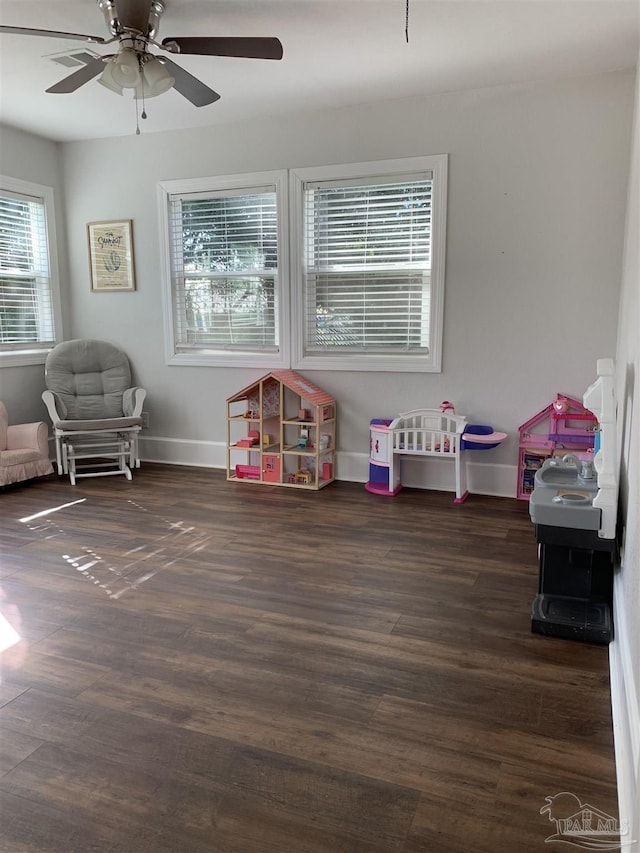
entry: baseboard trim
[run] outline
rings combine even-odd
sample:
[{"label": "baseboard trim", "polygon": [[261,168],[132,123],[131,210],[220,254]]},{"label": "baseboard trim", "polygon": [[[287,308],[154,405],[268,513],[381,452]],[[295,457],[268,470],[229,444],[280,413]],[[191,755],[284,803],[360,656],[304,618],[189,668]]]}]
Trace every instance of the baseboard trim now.
[{"label": "baseboard trim", "polygon": [[147,436],[143,434],[139,439],[139,450],[142,461],[155,462],[168,464],[201,467],[226,468],[226,445],[221,442]]},{"label": "baseboard trim", "polygon": [[[218,442],[147,436],[143,434],[139,440],[141,457],[143,461],[180,465],[226,469],[226,444]],[[471,493],[493,496],[515,498],[516,491],[517,465],[482,463],[469,461],[467,465],[468,479],[468,488]],[[408,487],[455,492],[453,464],[450,460],[427,459],[418,461],[410,460],[403,461],[403,484]],[[365,484],[369,478],[369,457],[367,453],[340,452],[336,453],[336,479]]]},{"label": "baseboard trim", "polygon": [[615,638],[609,647],[611,694],[616,766],[622,853],[640,853],[640,791],[638,787],[640,756],[640,708],[638,704],[635,680],[629,645],[629,635],[625,612],[621,604],[623,593],[620,571],[614,579],[614,612]]}]

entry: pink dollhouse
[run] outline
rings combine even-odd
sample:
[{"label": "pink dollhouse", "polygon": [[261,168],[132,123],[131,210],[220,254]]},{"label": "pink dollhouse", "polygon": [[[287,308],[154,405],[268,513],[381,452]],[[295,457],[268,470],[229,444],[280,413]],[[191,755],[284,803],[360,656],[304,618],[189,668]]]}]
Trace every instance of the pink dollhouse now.
[{"label": "pink dollhouse", "polygon": [[583,406],[581,402],[567,395],[557,394],[555,400],[519,427],[520,442],[519,447],[517,497],[523,500],[529,500],[534,487],[535,472],[547,458],[571,453],[579,458],[592,458],[596,431],[598,423],[595,415]]},{"label": "pink dollhouse", "polygon": [[227,399],[227,480],[260,483],[316,490],[324,487],[333,481],[335,468],[335,442],[336,402],[333,397],[293,370],[282,370],[269,373]]}]

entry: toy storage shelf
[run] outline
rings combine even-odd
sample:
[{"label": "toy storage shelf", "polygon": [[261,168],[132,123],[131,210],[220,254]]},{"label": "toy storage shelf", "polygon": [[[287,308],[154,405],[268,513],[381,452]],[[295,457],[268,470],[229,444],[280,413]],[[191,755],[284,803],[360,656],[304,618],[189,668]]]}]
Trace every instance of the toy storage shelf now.
[{"label": "toy storage shelf", "polygon": [[227,480],[232,481],[283,486],[307,490],[319,490],[334,481],[336,408],[335,400],[293,371],[277,371],[267,375],[227,400]]},{"label": "toy storage shelf", "polygon": [[532,437],[521,442],[519,448],[519,470],[518,495],[519,499],[529,499],[534,487],[535,472],[541,467],[545,460],[554,454],[554,444],[546,439],[546,436]]}]

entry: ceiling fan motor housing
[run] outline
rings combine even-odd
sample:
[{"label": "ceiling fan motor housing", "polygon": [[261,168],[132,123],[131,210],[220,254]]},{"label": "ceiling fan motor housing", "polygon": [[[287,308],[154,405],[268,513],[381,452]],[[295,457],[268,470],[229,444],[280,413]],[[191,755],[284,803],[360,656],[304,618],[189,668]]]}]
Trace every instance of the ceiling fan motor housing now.
[{"label": "ceiling fan motor housing", "polygon": [[127,0],[121,0],[120,4],[115,0],[97,0],[97,5],[104,15],[107,27],[112,36],[117,37],[130,32],[146,39],[154,39],[157,35],[160,19],[165,10],[164,0],[154,0],[150,3],[127,2]]},{"label": "ceiling fan motor housing", "polygon": [[165,3],[161,0],[154,0],[151,5],[148,21],[148,29],[147,34],[150,39],[155,39],[157,35],[160,19],[165,10]]},{"label": "ceiling fan motor housing", "polygon": [[102,11],[109,31],[113,36],[117,36],[121,30],[121,26],[117,16],[114,0],[97,0],[99,9]]}]

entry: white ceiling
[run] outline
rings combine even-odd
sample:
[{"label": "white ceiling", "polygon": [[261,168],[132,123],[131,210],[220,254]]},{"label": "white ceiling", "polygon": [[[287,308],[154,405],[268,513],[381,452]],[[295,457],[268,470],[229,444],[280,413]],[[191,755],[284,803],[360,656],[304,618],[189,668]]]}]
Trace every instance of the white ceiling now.
[{"label": "white ceiling", "polygon": [[[405,0],[166,0],[167,10],[160,24],[159,37],[195,35],[278,36],[285,47],[283,61],[191,56],[173,57],[177,62],[223,96],[217,103],[197,109],[173,90],[147,103],[148,120],[142,123],[143,133],[240,121],[260,117],[498,85],[598,73],[636,65],[639,46],[639,0],[415,0],[410,0],[409,43],[405,42]],[[104,55],[114,48],[63,39],[0,34],[0,121],[58,141],[128,135],[135,131],[135,104],[129,95],[120,97],[92,81],[72,94],[46,94],[44,90],[73,71],[54,63],[50,56],[90,49]],[[93,0],[0,0],[0,24],[108,36],[103,17]]]}]

